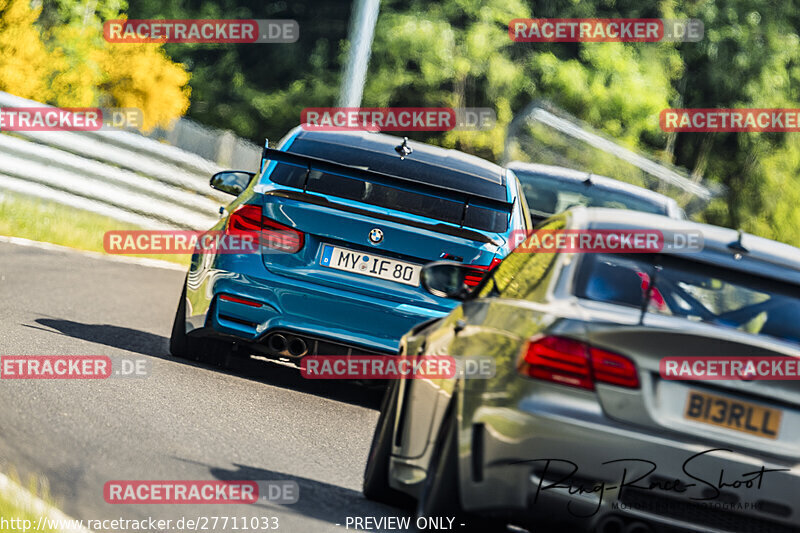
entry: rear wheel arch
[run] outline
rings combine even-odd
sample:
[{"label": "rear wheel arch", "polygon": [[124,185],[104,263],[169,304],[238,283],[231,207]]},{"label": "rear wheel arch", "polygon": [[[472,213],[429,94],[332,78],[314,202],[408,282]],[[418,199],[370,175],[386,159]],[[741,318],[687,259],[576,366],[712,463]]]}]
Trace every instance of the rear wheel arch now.
[{"label": "rear wheel arch", "polygon": [[458,417],[458,400],[455,390],[438,429],[422,489],[417,503],[416,516],[452,516],[458,524],[465,524],[458,529],[463,532],[488,533],[507,530],[503,522],[471,515],[464,510],[461,498],[462,475],[459,455],[460,437],[460,423]]},{"label": "rear wheel arch", "polygon": [[390,464],[394,442],[395,418],[397,410],[397,404],[398,382],[393,382],[388,387],[381,405],[380,414],[373,437],[364,474],[362,490],[364,494],[368,499],[404,508],[410,507],[412,501],[409,496],[395,489],[390,486]]}]

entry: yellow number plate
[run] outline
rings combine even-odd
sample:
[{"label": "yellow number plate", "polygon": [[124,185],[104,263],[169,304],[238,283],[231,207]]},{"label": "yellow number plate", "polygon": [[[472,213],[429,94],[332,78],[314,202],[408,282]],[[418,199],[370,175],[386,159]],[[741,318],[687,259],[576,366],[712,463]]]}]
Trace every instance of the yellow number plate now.
[{"label": "yellow number plate", "polygon": [[701,392],[690,390],[687,398],[684,418],[695,421],[727,428],[769,439],[777,439],[782,415],[780,410],[761,406],[748,402],[740,401]]}]

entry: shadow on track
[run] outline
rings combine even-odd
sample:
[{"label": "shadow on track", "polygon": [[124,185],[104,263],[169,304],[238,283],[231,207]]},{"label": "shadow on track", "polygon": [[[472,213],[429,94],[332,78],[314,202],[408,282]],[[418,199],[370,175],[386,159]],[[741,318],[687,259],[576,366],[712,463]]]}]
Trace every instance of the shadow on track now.
[{"label": "shadow on track", "polygon": [[106,324],[86,324],[63,319],[45,318],[38,318],[36,323],[54,330],[64,335],[83,340],[144,355],[151,355],[164,352],[168,342],[167,338],[162,336],[130,328]]},{"label": "shadow on track", "polygon": [[214,478],[224,481],[247,480],[276,481],[295,481],[299,487],[299,501],[290,505],[279,505],[267,502],[254,504],[260,506],[298,514],[334,524],[345,524],[346,516],[370,516],[374,517],[387,516],[399,517],[410,516],[406,511],[368,500],[358,491],[306,478],[264,469],[234,464],[237,469],[209,468],[210,473]]},{"label": "shadow on track", "polygon": [[311,394],[371,409],[379,409],[385,389],[368,388],[350,381],[340,380],[313,380],[302,377],[299,369],[291,364],[283,364],[245,356],[235,356],[231,355],[220,370],[259,381],[273,386]]},{"label": "shadow on track", "polygon": [[34,321],[52,332],[118,349],[188,365],[212,369],[278,387],[315,395],[372,409],[378,409],[383,395],[383,390],[360,386],[348,381],[334,380],[309,380],[302,377],[298,368],[291,366],[251,358],[246,355],[228,357],[225,365],[221,367],[175,358],[168,354],[168,338],[163,336],[130,328],[106,324],[87,324],[58,318],[39,318]]}]

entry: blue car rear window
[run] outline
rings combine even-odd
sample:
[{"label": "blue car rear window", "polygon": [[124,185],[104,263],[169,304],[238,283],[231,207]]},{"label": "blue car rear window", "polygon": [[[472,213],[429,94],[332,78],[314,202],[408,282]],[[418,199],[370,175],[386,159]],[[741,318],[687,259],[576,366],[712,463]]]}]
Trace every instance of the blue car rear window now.
[{"label": "blue car rear window", "polygon": [[459,225],[466,226],[475,229],[494,232],[504,232],[507,228],[507,213],[477,206],[468,206],[465,212],[462,202],[404,190],[355,178],[351,178],[313,170],[308,172],[306,168],[279,162],[269,177],[272,182],[282,185],[356,201],[380,207],[388,208]]}]

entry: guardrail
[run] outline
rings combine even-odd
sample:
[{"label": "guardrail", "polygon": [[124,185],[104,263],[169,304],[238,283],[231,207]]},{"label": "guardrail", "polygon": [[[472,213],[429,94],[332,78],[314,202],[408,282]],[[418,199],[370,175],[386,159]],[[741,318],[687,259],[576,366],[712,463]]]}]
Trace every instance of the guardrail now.
[{"label": "guardrail", "polygon": [[[212,189],[207,185],[211,175],[224,169],[215,162],[191,152],[130,131],[60,132],[15,132],[0,133],[0,189],[41,198],[100,214],[149,229],[183,228],[205,230],[216,222],[220,205],[228,204],[231,198]],[[538,120],[572,137],[627,161],[648,175],[673,186],[703,203],[718,192],[688,179],[676,169],[652,161],[554,115],[534,102],[515,118],[509,128],[505,158],[509,159],[509,143],[527,121]],[[260,160],[261,149],[226,132],[215,132],[184,121],[175,125],[174,138],[187,137],[198,128],[203,129],[202,142],[194,143],[207,154],[212,152],[227,164],[254,169]],[[0,107],[49,107],[37,102],[0,92]]]},{"label": "guardrail", "polygon": [[[62,132],[31,132],[13,131],[0,134],[0,189],[54,201],[150,229],[184,228],[189,229],[207,229],[217,220],[219,207],[228,203],[231,198],[210,188],[208,182],[211,175],[223,169],[214,162],[200,156],[129,131]],[[41,103],[0,92],[0,107],[48,107]],[[257,159],[257,153],[248,155],[247,159]]]}]

